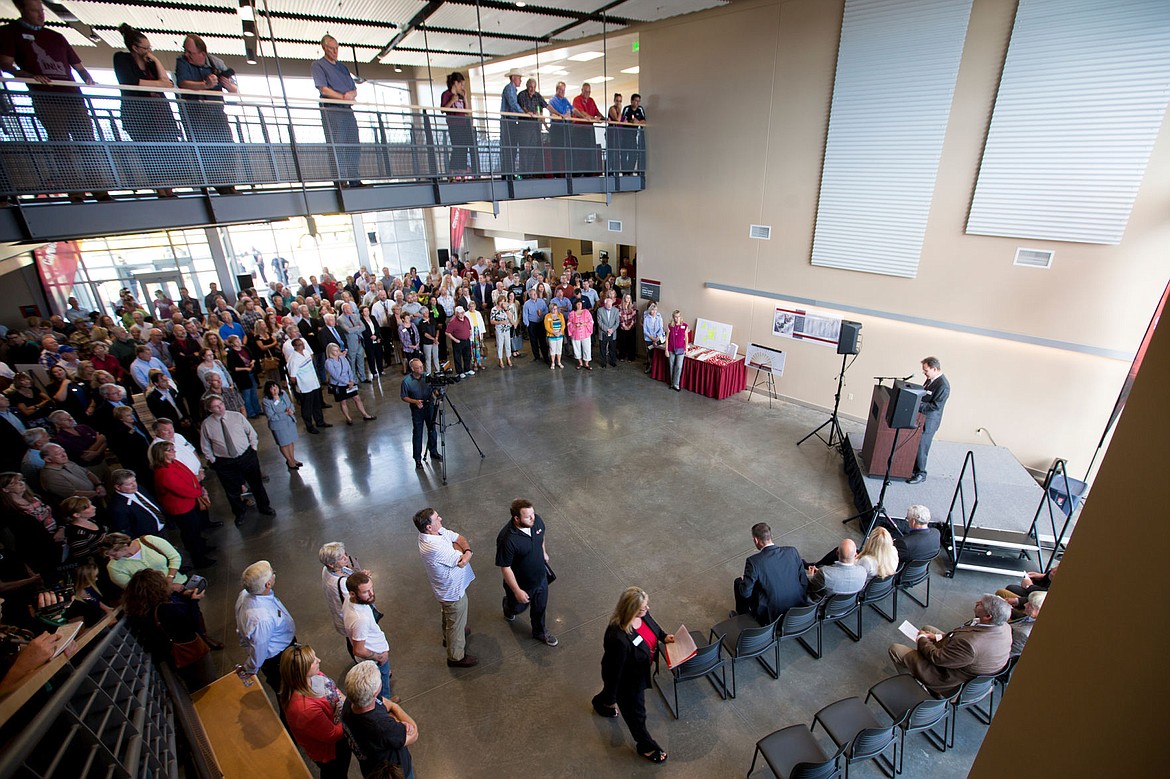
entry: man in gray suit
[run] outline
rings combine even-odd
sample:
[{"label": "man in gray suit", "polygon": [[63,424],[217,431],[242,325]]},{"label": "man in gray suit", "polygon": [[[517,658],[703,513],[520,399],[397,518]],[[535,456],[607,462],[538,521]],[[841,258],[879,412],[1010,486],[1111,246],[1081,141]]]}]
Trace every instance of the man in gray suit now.
[{"label": "man in gray suit", "polygon": [[977,676],[996,674],[1007,664],[1012,649],[1012,632],[1008,620],[1012,611],[1006,601],[995,595],[985,594],[974,605],[974,620],[946,634],[931,626],[923,626],[918,635],[916,649],[896,643],[889,647],[889,654],[896,667],[906,669],[929,690],[940,697],[953,696],[965,682]]},{"label": "man in gray suit", "polygon": [[836,563],[820,567],[813,565],[808,565],[807,574],[809,580],[808,593],[809,599],[815,602],[836,594],[852,594],[861,591],[866,583],[866,571],[856,564],[856,543],[851,539],[844,539],[838,546]]}]

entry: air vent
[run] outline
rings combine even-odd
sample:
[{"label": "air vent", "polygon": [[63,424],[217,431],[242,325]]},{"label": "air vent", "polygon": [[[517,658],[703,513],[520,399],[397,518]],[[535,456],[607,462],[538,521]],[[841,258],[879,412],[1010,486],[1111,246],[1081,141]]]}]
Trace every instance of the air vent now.
[{"label": "air vent", "polygon": [[608,230],[611,232],[622,232],[623,224],[621,220],[608,220]]},{"label": "air vent", "polygon": [[771,227],[763,225],[756,225],[750,225],[749,234],[749,239],[770,240],[771,234]]},{"label": "air vent", "polygon": [[1019,247],[1016,252],[1013,265],[1020,266],[1038,268],[1050,268],[1054,254],[1053,250],[1032,249]]}]

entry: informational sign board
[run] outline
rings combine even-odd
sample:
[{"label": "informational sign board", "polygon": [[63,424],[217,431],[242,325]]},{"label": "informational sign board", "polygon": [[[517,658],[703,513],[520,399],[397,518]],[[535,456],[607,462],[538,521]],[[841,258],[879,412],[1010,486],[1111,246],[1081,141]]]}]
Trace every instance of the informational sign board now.
[{"label": "informational sign board", "polygon": [[746,361],[748,367],[770,372],[774,376],[779,377],[783,375],[786,356],[785,352],[752,343],[747,346],[746,353]]},{"label": "informational sign board", "polygon": [[732,339],[732,325],[699,318],[696,323],[694,341],[695,345],[718,350],[722,350],[730,344]]},{"label": "informational sign board", "polygon": [[660,298],[661,282],[656,280],[646,279],[641,279],[639,285],[639,299],[648,301],[659,302]]},{"label": "informational sign board", "polygon": [[773,335],[799,341],[805,341],[835,348],[838,343],[841,325],[840,319],[809,314],[803,310],[778,308],[775,313],[773,329]]}]

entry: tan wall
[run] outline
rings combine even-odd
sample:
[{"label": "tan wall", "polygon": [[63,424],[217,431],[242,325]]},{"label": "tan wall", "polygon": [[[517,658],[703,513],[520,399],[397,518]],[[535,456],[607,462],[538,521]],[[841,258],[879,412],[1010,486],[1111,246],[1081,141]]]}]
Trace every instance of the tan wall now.
[{"label": "tan wall", "polygon": [[[706,281],[1122,352],[1135,351],[1170,271],[1170,129],[1163,128],[1121,245],[1106,246],[965,235],[965,222],[1015,9],[1015,0],[975,0],[916,280],[811,266],[810,256],[843,6],[843,0],[749,1],[647,27],[641,32],[641,86],[650,121],[647,190],[615,199],[609,210],[623,213],[629,234],[619,240],[639,244],[639,274],[663,280],[663,305],[732,324],[736,342],[766,344],[789,352],[780,392],[805,403],[831,407],[840,358],[830,349],[772,337],[770,320],[778,301],[704,289]],[[1045,469],[1055,456],[1067,457],[1074,474],[1086,469],[1128,367],[1128,361],[872,317],[837,313],[863,323],[864,351],[850,370],[841,412],[863,419],[872,376],[910,373],[927,354],[940,357],[954,389],[939,435],[949,440],[974,441],[983,427],[1029,466]],[[499,218],[476,216],[516,230],[595,239],[606,224],[584,225],[583,216],[596,204],[554,201],[504,205]],[[1047,271],[1012,266],[1017,246],[1055,249],[1054,266]],[[746,236],[751,222],[772,225],[772,241],[753,241]]]}]

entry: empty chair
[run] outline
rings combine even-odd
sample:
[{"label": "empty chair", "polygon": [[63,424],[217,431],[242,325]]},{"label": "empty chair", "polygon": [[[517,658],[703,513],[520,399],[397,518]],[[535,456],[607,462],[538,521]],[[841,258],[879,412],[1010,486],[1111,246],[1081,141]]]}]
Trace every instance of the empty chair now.
[{"label": "empty chair", "polygon": [[806,725],[799,723],[774,732],[757,742],[748,776],[754,771],[757,759],[761,754],[772,772],[780,779],[834,779],[842,775],[841,757],[845,749],[845,745],[839,746],[835,754],[828,756]]},{"label": "empty chair", "polygon": [[[732,684],[730,690],[730,698],[736,698],[736,665],[739,660],[755,658],[774,679],[778,679],[779,651],[779,642],[776,635],[779,618],[774,622],[761,627],[752,615],[738,615],[714,626],[711,630],[711,643],[715,642],[715,635],[722,634],[722,643],[731,661]],[[774,654],[773,664],[769,665],[765,657],[768,650],[773,650]]]},{"label": "empty chair", "polygon": [[[819,609],[819,604],[793,607],[786,612],[781,619],[779,628],[777,632],[777,653],[779,649],[779,643],[787,639],[794,639],[815,658],[819,659],[821,655],[821,644],[818,615]],[[817,630],[817,648],[812,647],[803,636],[813,630]]]},{"label": "empty chair", "polygon": [[[938,751],[946,751],[950,709],[950,700],[935,698],[910,674],[901,674],[883,680],[870,688],[866,700],[874,699],[892,719],[901,732],[898,754],[898,773],[902,772],[905,753],[905,742],[907,733],[920,732]],[[932,730],[941,722],[944,729],[941,737]]]},{"label": "empty chair", "polygon": [[[819,722],[836,746],[845,748],[845,777],[849,775],[849,766],[855,763],[873,759],[887,776],[895,777],[898,758],[897,724],[882,725],[867,706],[858,697],[850,697],[833,703],[823,708],[815,715],[812,730]],[[894,753],[893,759],[886,757],[885,753],[892,745]]]},{"label": "empty chair", "polygon": [[[862,615],[858,592],[848,594],[835,594],[823,600],[820,616],[820,622],[818,626],[818,647],[821,647],[820,634],[824,624],[835,624],[855,642],[859,641],[861,636],[861,619]],[[850,629],[843,621],[852,616],[856,621],[856,629]]]},{"label": "empty chair", "polygon": [[[893,623],[897,620],[895,591],[896,583],[896,575],[871,579],[859,596],[861,606],[868,606],[879,614],[889,622]],[[876,605],[887,598],[892,598],[894,613],[888,613]],[[859,637],[861,634],[862,621],[859,616]]]},{"label": "empty chair", "polygon": [[970,709],[972,714],[985,725],[990,724],[992,713],[991,704],[985,713],[978,704],[991,696],[990,704],[994,703],[993,696],[998,674],[974,677],[963,684],[957,693],[949,699],[951,710],[950,735],[948,741],[948,747],[953,747],[957,729],[958,713],[961,709]]},{"label": "empty chair", "polygon": [[670,703],[658,683],[658,673],[660,669],[656,667],[653,679],[655,684],[675,719],[679,719],[678,684],[682,682],[705,677],[720,694],[723,700],[727,700],[727,693],[725,660],[722,656],[722,636],[712,634],[712,641],[706,644],[701,633],[689,631],[697,647],[697,653],[688,660],[675,668],[669,670],[671,676],[674,696],[674,707],[670,708]]},{"label": "empty chair", "polygon": [[[894,606],[894,612],[896,620],[898,592],[903,592],[914,601],[925,608],[929,608],[930,592],[930,567],[934,556],[926,560],[908,561],[896,576],[896,588]],[[927,584],[925,601],[917,599],[909,590],[923,583]]]}]

